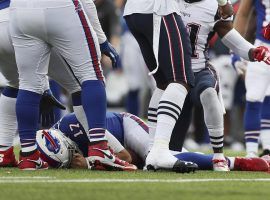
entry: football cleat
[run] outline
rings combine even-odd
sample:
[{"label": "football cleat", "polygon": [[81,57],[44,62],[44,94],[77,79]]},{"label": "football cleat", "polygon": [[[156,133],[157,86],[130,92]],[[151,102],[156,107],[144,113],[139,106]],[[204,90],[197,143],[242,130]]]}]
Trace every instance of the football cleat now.
[{"label": "football cleat", "polygon": [[171,154],[169,150],[164,150],[152,149],[149,153],[146,159],[146,163],[144,169],[149,171],[152,170],[156,171],[157,170],[165,170],[172,171],[180,173],[185,173],[194,172],[198,169],[198,165],[192,162],[188,162],[179,160],[174,156]]},{"label": "football cleat", "polygon": [[134,165],[120,159],[113,154],[112,150],[109,149],[107,141],[103,141],[94,145],[90,145],[88,148],[88,154],[87,161],[88,161],[90,165],[90,169],[95,170],[118,171],[134,171],[138,168]]},{"label": "football cleat", "polygon": [[234,166],[234,170],[245,171],[268,171],[269,167],[269,165],[267,161],[261,158],[244,158],[236,157],[235,160]]},{"label": "football cleat", "polygon": [[268,149],[264,149],[263,152],[258,156],[261,157],[266,155],[270,155],[270,150]]},{"label": "football cleat", "polygon": [[0,167],[17,167],[18,163],[15,157],[14,150],[13,146],[12,148],[11,146],[8,150],[4,151],[0,151]]},{"label": "football cleat", "polygon": [[229,169],[227,160],[219,159],[214,159],[212,161],[213,165],[213,169],[214,171],[223,172],[227,172],[231,170]]},{"label": "football cleat", "polygon": [[251,152],[247,153],[248,154],[244,157],[249,158],[257,158],[258,157],[256,153],[254,152]]},{"label": "football cleat", "polygon": [[18,164],[18,168],[22,170],[39,170],[48,169],[48,163],[43,161],[40,157],[40,153],[37,149],[34,153],[28,156],[24,156],[20,155],[19,163]]}]

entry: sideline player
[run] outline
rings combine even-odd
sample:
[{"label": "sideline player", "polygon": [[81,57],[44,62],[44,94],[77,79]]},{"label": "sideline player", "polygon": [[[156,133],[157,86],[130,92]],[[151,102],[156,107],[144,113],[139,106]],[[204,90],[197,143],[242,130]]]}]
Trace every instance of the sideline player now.
[{"label": "sideline player", "polygon": [[[157,87],[151,98],[148,111],[149,111],[148,119],[150,127],[150,136],[153,144],[146,160],[146,167],[149,169],[155,169],[162,168],[176,170],[181,168],[182,163],[170,154],[169,149],[169,143],[173,129],[181,111],[187,93],[191,86],[193,86],[194,79],[191,68],[190,57],[190,45],[185,28],[179,15],[178,5],[176,0],[152,0],[148,1],[140,0],[128,0],[125,6],[124,16],[128,26],[138,43],[140,47],[147,66],[152,75],[153,74],[157,84]],[[229,3],[223,0],[218,2],[222,5],[221,12],[225,19],[232,14]]]},{"label": "sideline player", "polygon": [[[105,136],[105,118],[106,102],[102,71],[99,63],[100,54],[98,46],[98,40],[92,27],[89,23],[82,6],[79,1],[44,1],[34,0],[30,1],[18,0],[14,0],[11,4],[11,33],[13,42],[15,49],[20,78],[20,88],[17,100],[16,109],[18,122],[18,126],[22,149],[19,166],[20,169],[27,169],[46,168],[46,164],[39,159],[39,155],[35,143],[35,133],[37,128],[38,112],[38,104],[40,100],[40,95],[43,91],[43,85],[47,72],[47,67],[52,45],[56,49],[72,70],[75,76],[82,86],[83,95],[82,96],[84,107],[90,128],[88,133],[88,138],[90,142],[89,149],[89,156],[94,160],[99,160],[101,163],[104,158],[104,153],[111,154],[107,148],[107,144]],[[96,12],[95,7],[92,1],[88,1],[87,4],[92,9],[90,11],[92,18],[89,18],[96,28],[100,27]],[[109,49],[110,47],[104,36],[105,40],[101,44],[101,49]],[[113,156],[107,164],[112,165],[119,160]],[[95,146],[102,150],[101,152],[91,149]],[[44,24],[43,16],[46,22]],[[104,33],[101,29],[100,33]],[[99,31],[96,32],[99,36]],[[32,59],[25,59],[30,57]]]},{"label": "sideline player", "polygon": [[[76,118],[75,114],[71,113],[63,117],[51,130],[45,130],[37,132],[37,143],[42,153],[44,159],[51,163],[51,166],[58,166],[76,168],[93,168],[84,157],[87,157],[87,143],[85,143],[85,131],[79,122]],[[106,119],[108,130],[109,131],[108,135],[112,134],[115,138],[111,136],[109,142],[110,147],[113,148],[119,157],[124,160],[131,161],[141,168],[144,166],[145,159],[148,153],[149,136],[148,131],[148,126],[141,119],[134,115],[127,113],[114,113],[108,112]],[[56,160],[53,159],[57,153],[53,153],[51,142],[54,138],[58,139],[59,135],[64,139],[63,135],[70,139],[75,143],[77,147],[81,153],[73,155],[71,162],[60,163]],[[252,159],[236,157],[230,157],[226,158],[229,162],[230,169],[242,171],[267,171],[269,167],[268,163],[264,160],[260,158],[254,158]],[[200,170],[212,170],[213,168],[212,161],[213,155],[207,155],[200,153],[189,152],[183,148],[182,152],[171,151],[172,155],[176,156],[179,160],[184,160],[198,164]],[[68,167],[68,163],[72,164]],[[185,120],[182,117],[181,120]],[[187,131],[186,129],[181,131]],[[116,137],[117,141],[114,141]]]},{"label": "sideline player", "polygon": [[204,119],[209,133],[210,139],[214,152],[219,152],[222,154],[217,154],[216,160],[220,161],[216,170],[227,171],[226,161],[222,153],[224,132],[223,115],[224,109],[219,86],[219,78],[217,73],[209,62],[208,49],[208,42],[212,38],[216,31],[221,38],[223,43],[232,50],[247,60],[256,61],[261,61],[268,58],[267,56],[268,50],[264,47],[258,47],[256,48],[244,39],[233,27],[232,18],[222,19],[218,12],[218,4],[209,0],[199,1],[189,1],[179,1],[180,10],[183,21],[187,28],[190,34],[191,45],[192,49],[192,67],[195,77],[195,87],[191,89],[191,97],[195,104],[202,105],[204,112]]},{"label": "sideline player", "polygon": [[[256,157],[258,153],[258,139],[261,138],[262,146],[264,151],[262,155],[270,154],[270,70],[269,66],[264,63],[248,63],[245,79],[246,91],[247,89],[246,98],[246,104],[244,120],[245,138],[247,157]],[[246,0],[241,2],[235,19],[234,26],[246,39],[250,35],[256,33],[255,45],[262,45],[268,48],[270,47],[270,42],[262,36],[264,28],[270,21],[270,16],[269,12],[270,6],[270,1],[264,1]],[[256,23],[256,27],[252,25]]]}]

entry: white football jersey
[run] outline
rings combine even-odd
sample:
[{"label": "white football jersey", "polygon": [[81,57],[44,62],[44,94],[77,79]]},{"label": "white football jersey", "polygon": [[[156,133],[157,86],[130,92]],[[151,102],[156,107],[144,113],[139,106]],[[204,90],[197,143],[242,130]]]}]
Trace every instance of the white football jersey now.
[{"label": "white football jersey", "polygon": [[[192,50],[192,68],[195,73],[205,68],[205,64],[209,61],[208,54],[208,46],[209,40],[213,37],[215,33],[213,29],[215,25],[221,18],[217,15],[218,7],[218,2],[211,0],[203,0],[199,2],[195,3],[187,3],[183,0],[180,0],[179,3],[180,14],[184,23],[185,24],[190,35],[190,38]],[[232,17],[226,20],[230,21],[234,18]]]},{"label": "white football jersey", "polygon": [[127,0],[124,11],[124,16],[126,15],[130,15],[136,13],[147,14],[154,13],[158,15],[163,16],[173,13],[177,13],[179,14],[178,4],[179,0]]}]

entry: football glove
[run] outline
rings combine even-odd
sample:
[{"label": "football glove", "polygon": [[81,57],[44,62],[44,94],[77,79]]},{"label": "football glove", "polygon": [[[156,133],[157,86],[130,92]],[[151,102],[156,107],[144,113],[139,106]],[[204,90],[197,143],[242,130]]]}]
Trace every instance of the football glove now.
[{"label": "football glove", "polygon": [[265,27],[263,28],[262,32],[263,36],[265,39],[270,40],[270,23]]},{"label": "football glove", "polygon": [[270,53],[268,48],[264,46],[260,46],[254,49],[252,49],[251,56],[252,54],[252,58],[255,62],[256,61],[260,62],[263,61],[267,64],[270,65]]},{"label": "football glove", "polygon": [[43,94],[40,103],[40,120],[42,127],[47,128],[54,124],[55,123],[54,108],[58,108],[64,110],[66,109],[64,105],[57,100],[53,95],[51,91],[52,90],[46,90]]},{"label": "football glove", "polygon": [[231,63],[234,69],[237,73],[239,75],[243,75],[245,72],[247,68],[247,62],[245,60],[241,59],[241,57],[233,53],[232,55],[231,53]]},{"label": "football glove", "polygon": [[120,65],[120,59],[118,54],[112,45],[107,41],[103,42],[105,43],[100,44],[101,53],[109,57],[112,63],[112,65],[113,69],[117,69]]}]

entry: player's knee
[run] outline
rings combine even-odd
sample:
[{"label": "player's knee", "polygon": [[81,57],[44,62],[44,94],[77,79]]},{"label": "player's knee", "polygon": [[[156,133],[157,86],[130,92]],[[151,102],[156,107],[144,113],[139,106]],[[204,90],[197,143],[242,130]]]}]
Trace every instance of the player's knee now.
[{"label": "player's knee", "polygon": [[200,98],[201,102],[204,108],[206,107],[214,109],[216,109],[216,105],[221,105],[219,104],[214,103],[219,101],[217,93],[215,89],[210,87],[210,88],[205,89],[202,93],[201,91]]},{"label": "player's knee", "polygon": [[263,100],[265,96],[264,94],[259,92],[260,91],[247,91],[246,96],[246,100],[250,102],[263,102]]}]

